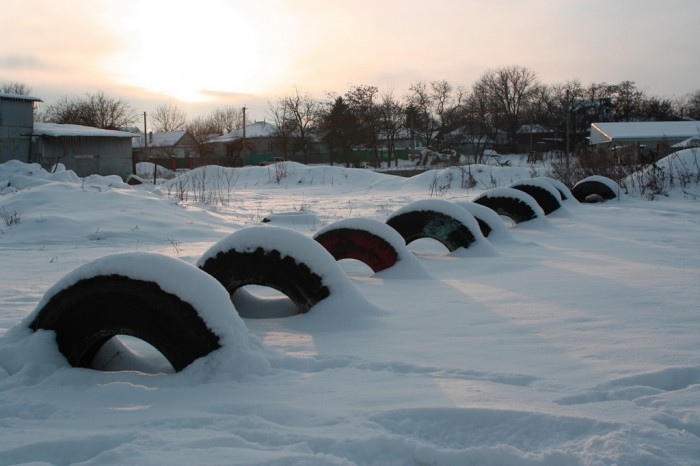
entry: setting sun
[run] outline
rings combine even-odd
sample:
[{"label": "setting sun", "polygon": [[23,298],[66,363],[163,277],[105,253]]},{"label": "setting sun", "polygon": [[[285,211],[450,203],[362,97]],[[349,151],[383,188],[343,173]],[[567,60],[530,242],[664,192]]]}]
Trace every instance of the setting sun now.
[{"label": "setting sun", "polygon": [[[218,1],[205,9],[178,8],[170,2],[147,2],[129,10],[129,15],[110,16],[109,26],[119,30],[123,49],[104,60],[105,67],[121,84],[152,93],[161,94],[186,102],[205,102],[227,94],[255,94],[269,91],[290,67],[289,43],[279,39],[279,34],[284,32],[279,22],[264,16],[260,8]],[[285,28],[292,26],[293,16],[285,18]]]}]

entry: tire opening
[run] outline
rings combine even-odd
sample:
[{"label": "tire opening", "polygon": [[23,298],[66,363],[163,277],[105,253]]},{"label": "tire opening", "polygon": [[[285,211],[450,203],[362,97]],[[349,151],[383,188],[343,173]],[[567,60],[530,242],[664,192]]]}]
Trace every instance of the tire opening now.
[{"label": "tire opening", "polygon": [[239,288],[232,294],[231,299],[236,309],[241,317],[251,319],[283,318],[298,315],[299,311],[297,305],[285,294],[271,287],[259,285],[247,285]]},{"label": "tire opening", "polygon": [[117,335],[108,340],[97,352],[90,365],[92,369],[109,372],[134,371],[149,374],[170,374],[175,373],[175,369],[161,352],[144,340],[128,335]]}]

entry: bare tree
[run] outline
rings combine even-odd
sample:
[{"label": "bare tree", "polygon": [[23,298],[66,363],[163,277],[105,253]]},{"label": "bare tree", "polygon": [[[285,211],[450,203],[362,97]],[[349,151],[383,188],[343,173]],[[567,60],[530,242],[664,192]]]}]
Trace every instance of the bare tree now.
[{"label": "bare tree", "polygon": [[220,134],[225,134],[241,128],[244,124],[243,117],[243,112],[242,108],[238,108],[231,106],[226,106],[224,107],[220,107],[214,110],[209,116],[209,120],[210,126]]},{"label": "bare tree", "polygon": [[294,127],[289,111],[282,98],[274,103],[268,101],[268,116],[276,127],[275,134],[275,145],[286,159],[294,152]]},{"label": "bare tree", "polygon": [[[592,121],[591,116],[598,114],[599,101],[585,99],[585,89],[579,80],[570,80],[563,83],[559,83],[549,86],[541,86],[533,101],[533,122],[542,124],[554,131],[556,135],[563,136],[564,141],[568,135],[570,143],[578,143],[578,138],[582,138]],[[565,143],[560,149],[565,149]]]},{"label": "bare tree", "polygon": [[460,109],[464,96],[464,92],[461,88],[455,89],[454,86],[445,80],[430,82],[431,94],[438,134],[437,135],[438,139],[442,141],[446,133],[455,128],[456,122],[456,116]]},{"label": "bare tree", "polygon": [[392,92],[387,92],[381,95],[381,102],[379,106],[380,120],[380,127],[386,142],[387,150],[388,166],[391,166],[392,157],[394,154],[396,139],[400,130],[404,127],[405,115],[405,107],[394,97]]},{"label": "bare tree", "polygon": [[664,99],[656,97],[650,97],[642,100],[641,113],[641,118],[645,121],[672,121],[677,120],[681,117],[673,103],[670,99]]},{"label": "bare tree", "polygon": [[45,111],[44,120],[51,122],[65,124],[75,124],[105,129],[117,129],[125,127],[136,121],[136,114],[133,108],[126,102],[120,99],[108,97],[102,91],[95,94],[88,94],[83,98],[73,98],[63,97],[56,103],[47,107]]},{"label": "bare tree", "polygon": [[311,97],[308,93],[300,94],[298,88],[293,95],[283,97],[274,105],[270,103],[270,114],[277,124],[280,137],[288,138],[288,142],[294,142],[297,149],[302,151],[304,156],[304,163],[308,163],[308,148],[312,134],[318,123],[321,110],[321,103],[317,100]]},{"label": "bare tree", "polygon": [[210,119],[205,117],[198,117],[190,121],[189,121],[186,128],[194,142],[195,149],[201,157],[205,157],[213,155],[214,150],[209,141],[215,137],[220,135],[212,125]]},{"label": "bare tree", "polygon": [[488,142],[496,140],[496,133],[497,129],[493,122],[493,117],[489,101],[489,97],[483,88],[475,86],[467,98],[464,107],[464,119],[465,135],[472,146],[474,151],[474,163],[483,163],[484,151]]},{"label": "bare tree", "polygon": [[412,84],[409,89],[406,99],[411,110],[412,122],[412,127],[414,131],[421,135],[421,139],[423,140],[426,147],[431,147],[434,134],[437,127],[437,122],[433,110],[433,100],[427,83],[419,81]]},{"label": "bare tree", "polygon": [[530,99],[534,97],[539,86],[536,74],[528,68],[520,66],[507,66],[483,74],[473,86],[473,91],[484,97],[490,109],[491,123],[495,128],[502,125],[506,132],[511,150],[516,149],[517,141],[516,136],[521,122],[522,112]]},{"label": "bare tree", "polygon": [[9,83],[3,83],[0,87],[0,93],[19,95],[27,96],[31,94],[32,89],[27,85],[23,83],[19,82],[11,82]]},{"label": "bare tree", "polygon": [[678,99],[676,103],[677,109],[678,107],[678,112],[681,116],[690,118],[696,120],[700,120],[700,89],[685,95]]},{"label": "bare tree", "polygon": [[617,121],[632,121],[639,118],[643,102],[645,97],[643,91],[637,88],[633,81],[624,81],[614,87],[613,102]]},{"label": "bare tree", "polygon": [[154,123],[154,129],[158,132],[169,132],[180,131],[186,128],[187,124],[187,120],[185,112],[175,103],[167,103],[157,107],[151,117]]}]

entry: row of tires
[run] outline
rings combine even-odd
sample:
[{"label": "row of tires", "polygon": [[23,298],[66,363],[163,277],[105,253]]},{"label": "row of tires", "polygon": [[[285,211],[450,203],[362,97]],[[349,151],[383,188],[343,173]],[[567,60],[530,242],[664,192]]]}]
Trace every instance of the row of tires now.
[{"label": "row of tires", "polygon": [[[339,268],[335,262],[344,259],[356,259],[368,265],[375,273],[388,269],[410,256],[406,246],[419,238],[431,238],[440,242],[450,251],[470,247],[504,231],[506,227],[500,216],[509,217],[515,223],[527,222],[561,209],[562,203],[616,198],[614,182],[596,177],[579,182],[571,191],[564,184],[549,178],[536,178],[518,181],[507,187],[485,191],[470,202],[452,202],[441,200],[416,201],[396,211],[384,222],[360,218],[343,220],[327,226],[310,238],[292,230],[267,226],[258,226],[242,229],[218,242],[202,255],[195,267],[175,258],[149,253],[119,254],[98,259],[70,273],[46,293],[35,310],[27,319],[30,329],[55,331],[57,347],[73,367],[91,367],[97,353],[112,338],[119,335],[132,336],[147,342],[159,351],[177,372],[222,346],[221,330],[217,328],[211,310],[204,313],[199,294],[221,294],[222,285],[230,300],[238,290],[248,285],[258,285],[274,288],[291,299],[298,313],[306,313],[314,306],[331,295]],[[160,278],[153,279],[149,271],[155,271]],[[183,287],[194,289],[184,294],[180,291]],[[237,312],[232,304],[229,312]]]}]

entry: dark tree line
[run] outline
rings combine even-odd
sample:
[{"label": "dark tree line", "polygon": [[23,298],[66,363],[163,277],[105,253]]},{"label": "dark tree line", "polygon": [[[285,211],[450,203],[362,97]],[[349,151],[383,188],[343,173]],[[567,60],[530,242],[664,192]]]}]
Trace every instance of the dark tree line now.
[{"label": "dark tree line", "polygon": [[[392,92],[383,92],[373,85],[353,85],[342,95],[333,93],[319,99],[299,90],[268,104],[268,117],[278,128],[278,149],[286,155],[302,154],[306,161],[311,140],[322,139],[330,150],[332,159],[347,160],[353,148],[364,148],[372,152],[378,163],[380,148],[392,159],[396,139],[403,132],[423,146],[436,150],[443,150],[456,134],[468,139],[480,154],[487,141],[496,141],[501,134],[505,137],[504,149],[515,150],[518,130],[524,124],[539,125],[570,141],[573,146],[583,143],[592,122],[675,120],[686,118],[700,120],[700,90],[672,99],[649,96],[631,80],[615,84],[601,83],[582,84],[578,79],[548,85],[540,82],[535,72],[523,66],[505,66],[484,73],[469,87],[457,86],[445,80],[413,82],[405,94],[399,97]],[[35,117],[41,121],[78,124],[109,129],[123,128],[141,120],[128,102],[98,92],[80,97],[64,97],[46,107]],[[151,127],[155,131],[188,130],[206,154],[206,140],[244,126],[243,108],[222,107],[207,115],[188,120],[184,112],[174,103],[159,106],[151,116]],[[0,92],[28,95],[31,89],[22,83],[10,83],[0,86]]]},{"label": "dark tree line", "polygon": [[[362,147],[373,151],[377,160],[379,148],[385,150],[391,162],[395,142],[400,130],[408,133],[426,147],[437,151],[447,147],[449,141],[456,133],[467,137],[480,154],[487,141],[496,141],[498,133],[505,135],[504,149],[516,150],[518,129],[527,124],[547,128],[563,140],[570,140],[571,148],[586,141],[587,131],[593,122],[634,121],[671,121],[685,118],[700,119],[700,90],[674,100],[647,95],[630,80],[618,84],[596,83],[585,85],[576,80],[550,85],[542,84],[533,70],[520,66],[507,66],[486,72],[469,88],[454,85],[446,81],[414,82],[404,96],[397,98],[391,92],[381,93],[377,87],[369,85],[352,86],[343,96],[332,94],[325,99],[315,99],[306,94],[284,97],[269,105],[273,120],[280,129],[279,139],[307,146],[311,137],[320,138],[328,145],[333,159],[347,159],[352,148]],[[292,153],[300,148],[287,145]]]}]

